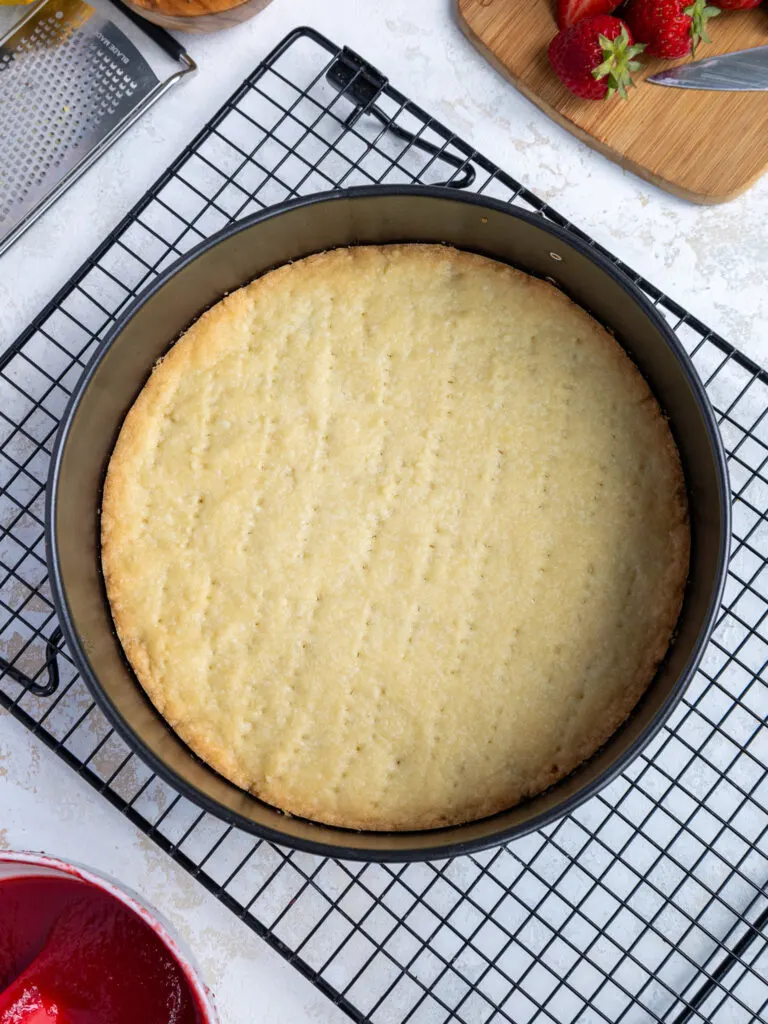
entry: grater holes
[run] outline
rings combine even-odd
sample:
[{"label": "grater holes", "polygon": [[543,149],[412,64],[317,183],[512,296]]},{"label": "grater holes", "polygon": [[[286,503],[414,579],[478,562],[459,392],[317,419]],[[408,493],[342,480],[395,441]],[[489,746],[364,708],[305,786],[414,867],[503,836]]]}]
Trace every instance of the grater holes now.
[{"label": "grater holes", "polygon": [[[4,92],[0,97],[0,233],[7,229],[7,219],[21,217],[21,204],[35,203],[38,190],[50,187],[65,167],[79,161],[79,152],[93,132],[101,133],[120,118],[121,108],[133,106],[138,81],[131,76],[131,67],[121,68],[94,38],[71,31],[79,26],[59,17],[49,16],[39,18],[13,39],[14,52],[0,54],[0,71],[3,75]],[[13,134],[3,138],[5,128],[11,125]],[[28,90],[28,82],[34,82],[34,90]]]}]

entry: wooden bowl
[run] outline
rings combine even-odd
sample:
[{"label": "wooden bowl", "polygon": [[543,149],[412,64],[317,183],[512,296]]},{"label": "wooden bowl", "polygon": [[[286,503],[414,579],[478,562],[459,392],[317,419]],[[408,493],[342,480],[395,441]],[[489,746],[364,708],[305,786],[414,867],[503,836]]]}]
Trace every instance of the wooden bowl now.
[{"label": "wooden bowl", "polygon": [[185,32],[202,33],[214,32],[234,26],[243,22],[258,13],[269,4],[271,0],[205,0],[124,0],[125,4],[138,15],[167,29]]}]

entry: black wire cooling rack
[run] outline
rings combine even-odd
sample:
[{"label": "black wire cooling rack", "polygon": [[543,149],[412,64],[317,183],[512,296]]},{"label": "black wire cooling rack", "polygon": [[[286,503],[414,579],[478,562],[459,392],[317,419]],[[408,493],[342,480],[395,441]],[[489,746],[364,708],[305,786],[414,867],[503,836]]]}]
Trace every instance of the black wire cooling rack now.
[{"label": "black wire cooling rack", "polygon": [[733,495],[733,547],[724,607],[700,671],[666,728],[620,778],[565,819],[502,848],[448,861],[403,865],[341,863],[277,848],[205,814],[158,779],[112,732],[85,689],[60,641],[46,575],[43,527],[45,476],[57,424],[72,388],[115,317],[165,266],[229,221],[298,195],[359,184],[447,182],[526,207],[594,242],[395,90],[379,72],[309,29],[289,35],[256,70],[0,360],[0,702],[355,1020],[384,1024],[487,1024],[709,1021],[725,1024],[768,1020],[768,672],[768,375],[628,268],[680,337],[706,384],[728,449]]}]

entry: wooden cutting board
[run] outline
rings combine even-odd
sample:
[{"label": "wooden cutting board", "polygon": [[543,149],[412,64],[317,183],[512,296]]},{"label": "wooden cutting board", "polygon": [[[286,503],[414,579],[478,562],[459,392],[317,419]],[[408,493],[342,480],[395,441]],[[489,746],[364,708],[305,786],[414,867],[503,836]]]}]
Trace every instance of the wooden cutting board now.
[{"label": "wooden cutting board", "polygon": [[[716,93],[665,88],[644,83],[643,77],[674,64],[650,60],[628,102],[616,98],[606,102],[584,101],[570,94],[551,71],[547,56],[547,46],[556,33],[555,0],[457,0],[461,27],[478,48],[522,93],[573,134],[625,168],[679,196],[700,203],[718,203],[734,198],[750,186],[768,167],[768,93]],[[709,23],[712,44],[699,46],[698,57],[768,44],[768,5],[751,11],[724,13]]]}]

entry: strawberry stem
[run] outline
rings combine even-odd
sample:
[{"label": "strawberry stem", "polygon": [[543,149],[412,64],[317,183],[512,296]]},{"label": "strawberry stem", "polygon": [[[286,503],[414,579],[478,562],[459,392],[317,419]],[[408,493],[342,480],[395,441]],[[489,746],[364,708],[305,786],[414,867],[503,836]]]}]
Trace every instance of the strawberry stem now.
[{"label": "strawberry stem", "polygon": [[627,87],[634,85],[631,73],[641,68],[641,63],[633,59],[645,50],[645,44],[631,44],[627,28],[623,26],[620,34],[613,40],[601,34],[599,39],[603,60],[591,73],[596,80],[607,78],[607,87],[606,99],[617,93],[621,98],[628,99]]},{"label": "strawberry stem", "polygon": [[707,43],[711,42],[706,29],[708,20],[721,14],[720,8],[706,4],[708,0],[693,0],[692,4],[684,9],[684,13],[693,19],[690,30],[691,38],[691,55],[695,57],[697,45],[701,41]]}]

